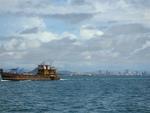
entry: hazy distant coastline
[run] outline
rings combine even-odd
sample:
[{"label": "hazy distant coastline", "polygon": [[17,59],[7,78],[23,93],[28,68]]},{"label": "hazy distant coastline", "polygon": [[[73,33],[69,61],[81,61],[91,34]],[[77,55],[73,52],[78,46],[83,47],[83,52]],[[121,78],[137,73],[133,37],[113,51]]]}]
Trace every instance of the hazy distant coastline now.
[{"label": "hazy distant coastline", "polygon": [[95,76],[149,76],[150,74],[149,72],[145,71],[131,71],[127,70],[121,71],[116,71],[102,70],[98,70],[100,71],[90,72],[79,72],[65,71],[61,71],[57,72],[61,75],[65,75],[76,76],[82,75]]}]

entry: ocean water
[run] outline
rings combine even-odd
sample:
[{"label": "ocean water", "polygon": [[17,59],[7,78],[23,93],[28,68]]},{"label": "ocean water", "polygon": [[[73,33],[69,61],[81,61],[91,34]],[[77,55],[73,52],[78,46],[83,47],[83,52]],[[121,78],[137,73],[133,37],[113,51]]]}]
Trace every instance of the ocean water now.
[{"label": "ocean water", "polygon": [[0,113],[150,113],[150,77],[109,77],[87,76],[68,77],[63,76],[61,80],[57,81],[4,81],[0,81]]}]

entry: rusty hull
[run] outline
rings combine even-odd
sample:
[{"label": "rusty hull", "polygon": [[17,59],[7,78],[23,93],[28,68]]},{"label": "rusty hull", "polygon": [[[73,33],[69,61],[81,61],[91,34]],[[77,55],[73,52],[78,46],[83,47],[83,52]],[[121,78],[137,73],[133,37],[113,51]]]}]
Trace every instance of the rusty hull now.
[{"label": "rusty hull", "polygon": [[12,80],[16,81],[23,80],[58,80],[61,78],[56,75],[45,76],[41,75],[33,75],[21,74],[7,73],[5,72],[1,74],[3,80]]}]

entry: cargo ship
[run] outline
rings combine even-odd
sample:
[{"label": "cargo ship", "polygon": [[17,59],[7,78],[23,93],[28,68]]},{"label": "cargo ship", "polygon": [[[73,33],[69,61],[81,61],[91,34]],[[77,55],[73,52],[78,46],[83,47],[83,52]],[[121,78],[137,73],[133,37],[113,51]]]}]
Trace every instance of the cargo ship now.
[{"label": "cargo ship", "polygon": [[4,80],[11,80],[15,81],[26,80],[59,80],[60,78],[57,73],[56,70],[57,69],[53,67],[48,65],[42,64],[41,65],[37,65],[39,66],[34,70],[36,70],[35,74],[34,74],[30,72],[21,73],[13,72],[4,72],[3,69],[0,69],[1,79]]}]

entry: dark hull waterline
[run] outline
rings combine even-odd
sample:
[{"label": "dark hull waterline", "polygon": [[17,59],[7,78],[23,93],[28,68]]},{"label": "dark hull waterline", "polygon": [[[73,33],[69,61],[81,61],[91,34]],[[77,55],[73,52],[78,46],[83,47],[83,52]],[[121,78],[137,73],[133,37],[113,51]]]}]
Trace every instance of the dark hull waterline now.
[{"label": "dark hull waterline", "polygon": [[16,81],[23,80],[58,80],[61,79],[57,76],[53,75],[47,77],[46,75],[45,77],[42,75],[29,75],[17,74],[7,73],[3,73],[2,75],[1,73],[2,80],[12,80]]}]

